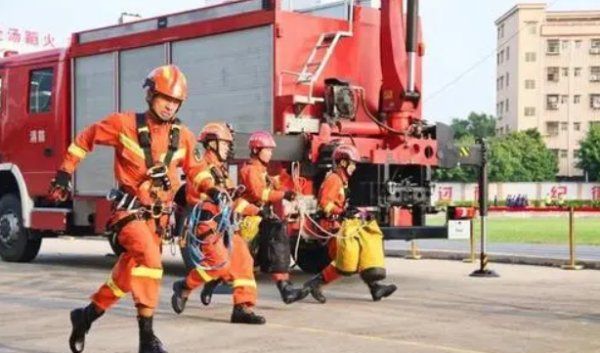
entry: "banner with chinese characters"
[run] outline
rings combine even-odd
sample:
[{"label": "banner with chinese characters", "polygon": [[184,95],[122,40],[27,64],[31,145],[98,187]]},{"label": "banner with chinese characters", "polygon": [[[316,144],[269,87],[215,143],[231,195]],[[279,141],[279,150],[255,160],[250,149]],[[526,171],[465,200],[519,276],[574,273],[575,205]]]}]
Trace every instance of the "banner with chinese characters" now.
[{"label": "banner with chinese characters", "polygon": [[19,53],[23,53],[49,49],[56,48],[56,40],[52,34],[24,28],[6,26],[0,25],[0,53],[8,51],[15,51]]}]

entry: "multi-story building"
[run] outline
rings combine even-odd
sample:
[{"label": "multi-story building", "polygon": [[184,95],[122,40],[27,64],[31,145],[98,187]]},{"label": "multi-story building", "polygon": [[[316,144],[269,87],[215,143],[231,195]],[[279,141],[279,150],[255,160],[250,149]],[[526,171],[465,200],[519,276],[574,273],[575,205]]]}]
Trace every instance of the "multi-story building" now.
[{"label": "multi-story building", "polygon": [[579,142],[593,124],[600,124],[600,10],[590,11],[547,11],[545,4],[519,4],[500,17],[496,22],[497,30],[497,98],[498,134],[535,128],[542,134],[548,147],[556,153],[559,163],[559,177],[582,177],[584,172],[576,168]]}]

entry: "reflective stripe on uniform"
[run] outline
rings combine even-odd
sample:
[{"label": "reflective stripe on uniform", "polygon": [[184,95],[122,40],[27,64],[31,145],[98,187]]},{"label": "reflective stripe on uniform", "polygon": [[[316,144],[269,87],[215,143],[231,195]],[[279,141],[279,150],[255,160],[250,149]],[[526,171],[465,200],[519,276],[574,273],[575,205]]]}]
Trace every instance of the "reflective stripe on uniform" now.
[{"label": "reflective stripe on uniform", "polygon": [[249,205],[249,202],[243,199],[242,198],[239,202],[239,203],[235,208],[234,212],[237,213],[242,213],[245,208]]},{"label": "reflective stripe on uniform", "polygon": [[163,275],[163,269],[151,268],[143,266],[137,266],[139,267],[134,267],[132,270],[132,276],[137,277],[145,277],[153,279],[161,279]]},{"label": "reflective stripe on uniform", "polygon": [[249,279],[238,279],[234,280],[232,285],[234,288],[239,287],[251,287],[256,288],[256,284],[255,280]]},{"label": "reflective stripe on uniform", "polygon": [[212,178],[212,173],[209,171],[202,171],[195,176],[193,180],[193,184],[197,186],[198,185],[204,180],[208,178]]},{"label": "reflective stripe on uniform", "polygon": [[214,278],[208,274],[205,270],[200,267],[197,267],[196,270],[199,275],[205,283],[212,281]]},{"label": "reflective stripe on uniform", "polygon": [[68,152],[73,155],[81,159],[84,159],[87,153],[88,152],[84,149],[78,146],[74,143],[71,143],[69,147],[68,148]]},{"label": "reflective stripe on uniform", "polygon": [[122,134],[119,134],[119,140],[123,145],[124,147],[143,159],[145,159],[144,151],[143,150],[139,145],[139,144],[124,134],[120,133]]},{"label": "reflective stripe on uniform", "polygon": [[[184,158],[186,154],[187,150],[184,148],[180,148],[173,154],[172,161],[176,161],[175,160]],[[166,157],[166,153],[165,153],[160,156],[160,160],[164,162],[164,160]]]},{"label": "reflective stripe on uniform", "polygon": [[265,189],[264,189],[261,196],[261,200],[264,202],[268,202],[269,200],[269,196],[271,191],[272,190],[267,188]]},{"label": "reflective stripe on uniform", "polygon": [[328,202],[330,203],[327,203],[324,209],[324,212],[327,214],[331,213],[331,211],[335,208],[335,204],[332,202]]},{"label": "reflective stripe on uniform", "polygon": [[112,278],[113,277],[109,277],[108,282],[107,280],[106,284],[112,292],[117,298],[121,298],[121,297],[125,296],[126,293],[119,288],[114,282]]}]

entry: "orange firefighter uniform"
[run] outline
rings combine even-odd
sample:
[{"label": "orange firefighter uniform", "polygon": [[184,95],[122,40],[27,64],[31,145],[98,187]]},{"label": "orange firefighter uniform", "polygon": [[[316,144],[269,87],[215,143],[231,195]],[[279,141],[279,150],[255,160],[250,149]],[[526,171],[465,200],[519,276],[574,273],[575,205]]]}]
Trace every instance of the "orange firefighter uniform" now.
[{"label": "orange firefighter uniform", "polygon": [[[241,305],[250,308],[256,305],[257,291],[253,270],[253,260],[245,240],[236,232],[233,237],[230,251],[223,240],[222,234],[217,233],[217,221],[200,222],[196,230],[197,237],[202,241],[201,248],[204,258],[199,266],[189,272],[185,280],[185,286],[189,289],[194,289],[205,283],[216,280],[220,280],[231,283],[233,288],[233,305]],[[186,187],[186,197],[188,204],[194,205],[202,201],[202,210],[214,216],[220,213],[219,206],[209,200],[208,191],[215,188],[224,191],[231,191],[234,186],[228,175],[226,165],[221,162],[214,151],[207,150],[201,160],[199,166],[187,181],[192,187]],[[258,215],[259,209],[242,198],[236,198],[233,206],[234,212],[243,216]]]},{"label": "orange firefighter uniform", "polygon": [[[178,167],[189,173],[196,164],[193,151],[196,143],[194,136],[188,129],[175,122],[159,122],[148,114],[138,115],[131,113],[115,113],[92,125],[79,134],[69,148],[61,170],[72,174],[77,166],[96,145],[105,145],[114,147],[114,173],[121,191],[137,199],[136,205],[149,209],[154,208],[156,218],[129,210],[116,209],[109,222],[111,226],[121,226],[118,233],[118,242],[126,250],[120,256],[109,278],[92,297],[92,301],[99,309],[106,310],[114,304],[122,297],[131,291],[136,306],[155,308],[158,302],[159,290],[163,272],[161,261],[161,236],[168,227],[168,211],[172,206],[173,197],[179,186]],[[147,151],[153,160],[163,163],[169,154],[170,163],[164,166],[167,174],[162,179],[171,185],[167,189],[148,176]],[[139,140],[140,120],[146,124],[143,130],[151,136],[150,148],[145,150]],[[172,136],[176,130],[179,137],[175,147]]]}]

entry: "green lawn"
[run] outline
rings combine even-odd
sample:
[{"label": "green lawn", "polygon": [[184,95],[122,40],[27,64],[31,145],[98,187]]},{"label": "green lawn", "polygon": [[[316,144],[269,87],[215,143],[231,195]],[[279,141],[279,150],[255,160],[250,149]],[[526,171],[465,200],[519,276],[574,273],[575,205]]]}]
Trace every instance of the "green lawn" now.
[{"label": "green lawn", "polygon": [[[525,218],[517,217],[493,216],[488,217],[488,238],[490,242],[507,243],[533,243],[556,244],[567,244],[568,240],[568,216],[566,213],[564,217],[542,217],[538,216]],[[579,217],[575,216],[575,230],[576,242],[579,244],[600,245],[600,217]],[[444,220],[442,216],[437,215],[428,217],[429,225],[443,224]],[[480,230],[480,223],[478,219],[475,222],[475,235],[479,238]]]}]

